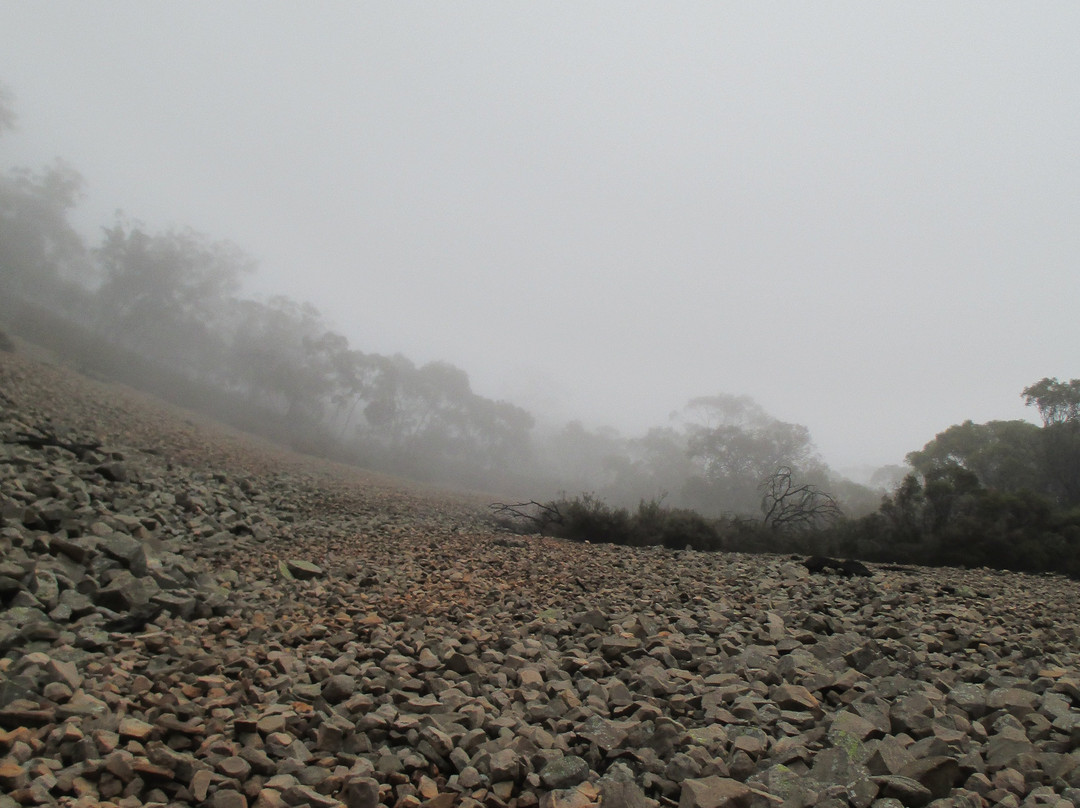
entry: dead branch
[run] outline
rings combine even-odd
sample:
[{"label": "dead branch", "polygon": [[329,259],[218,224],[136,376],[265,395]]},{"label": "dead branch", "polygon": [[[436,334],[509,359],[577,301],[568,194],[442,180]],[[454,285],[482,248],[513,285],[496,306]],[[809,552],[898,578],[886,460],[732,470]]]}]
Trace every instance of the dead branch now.
[{"label": "dead branch", "polygon": [[545,533],[551,526],[563,524],[564,518],[555,503],[544,503],[530,501],[516,504],[493,503],[489,506],[493,521],[499,526],[518,534],[535,533]]},{"label": "dead branch", "polygon": [[781,466],[760,487],[763,493],[761,507],[763,514],[763,525],[777,531],[793,531],[811,529],[833,523],[842,517],[842,509],[831,495],[810,484],[795,485],[791,467]]}]

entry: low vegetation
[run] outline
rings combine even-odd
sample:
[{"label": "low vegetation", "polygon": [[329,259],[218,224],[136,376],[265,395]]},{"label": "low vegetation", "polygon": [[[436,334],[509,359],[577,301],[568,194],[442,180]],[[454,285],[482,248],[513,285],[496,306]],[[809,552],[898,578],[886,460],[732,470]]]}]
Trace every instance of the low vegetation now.
[{"label": "low vegetation", "polygon": [[1080,578],[1080,380],[1062,381],[1048,377],[1025,389],[1021,395],[1041,413],[1043,427],[1020,421],[976,425],[969,421],[943,432],[921,450],[908,454],[913,470],[874,512],[857,518],[844,518],[834,497],[808,483],[797,483],[791,467],[779,467],[759,485],[761,517],[708,518],[690,509],[664,507],[660,500],[641,501],[636,511],[610,505],[592,493],[549,501],[491,506],[497,523],[510,530],[635,546],[660,545],[674,549],[761,551],[837,555],[873,561],[1063,573]]}]

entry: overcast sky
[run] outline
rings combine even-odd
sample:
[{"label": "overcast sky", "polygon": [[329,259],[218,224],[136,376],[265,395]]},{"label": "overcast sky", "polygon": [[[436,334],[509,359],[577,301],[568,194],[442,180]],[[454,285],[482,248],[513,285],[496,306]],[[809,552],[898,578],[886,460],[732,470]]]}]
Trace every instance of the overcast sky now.
[{"label": "overcast sky", "polygon": [[119,208],[156,230],[182,224],[241,245],[261,266],[248,291],[312,301],[361,350],[449,361],[467,370],[478,393],[633,433],[660,424],[691,397],[720,393],[749,394],[777,417],[806,424],[831,466],[897,462],[952,423],[1026,417],[1020,389],[1044,376],[1080,377],[1080,3],[521,3],[0,2],[0,80],[14,92],[19,130],[0,141],[0,164],[39,166],[60,155],[83,173],[88,193],[78,219],[91,234]]}]

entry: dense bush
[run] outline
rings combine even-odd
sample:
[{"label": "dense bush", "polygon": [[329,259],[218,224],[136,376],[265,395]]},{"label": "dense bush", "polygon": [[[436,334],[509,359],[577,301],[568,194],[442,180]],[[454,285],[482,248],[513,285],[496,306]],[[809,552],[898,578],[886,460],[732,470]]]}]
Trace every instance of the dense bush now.
[{"label": "dense bush", "polygon": [[923,481],[911,474],[876,514],[845,523],[833,530],[833,542],[842,553],[869,560],[970,567],[983,566],[1024,571],[1054,571],[1080,576],[1080,509],[1063,509],[1044,496],[1027,491],[1009,492],[985,488],[972,473],[954,465],[932,471]]},{"label": "dense bush", "polygon": [[580,541],[608,543],[629,546],[660,546],[680,550],[759,552],[821,552],[823,548],[815,542],[813,534],[785,534],[763,527],[759,522],[737,517],[708,518],[692,510],[665,507],[660,500],[642,500],[635,511],[610,505],[593,494],[585,493],[572,498],[565,497],[545,503],[533,502],[510,505],[497,504],[492,506],[494,521],[498,527],[522,534],[540,534]]},{"label": "dense bush", "polygon": [[563,497],[546,503],[532,502],[513,505],[493,504],[494,520],[499,527],[521,533],[537,533],[574,540],[634,546],[663,546],[674,549],[724,550],[725,520],[710,520],[691,510],[664,507],[659,500],[641,501],[636,511],[610,505],[594,494],[585,493],[572,498]]},{"label": "dense bush", "polygon": [[722,548],[723,524],[721,520],[709,520],[692,510],[680,508],[664,508],[659,500],[642,500],[632,519],[633,537],[635,545],[661,545],[673,549],[682,549],[689,547],[700,550],[714,550]]},{"label": "dense bush", "polygon": [[554,504],[562,518],[555,528],[555,534],[572,540],[622,544],[635,544],[631,517],[627,509],[610,506],[592,494],[585,494],[578,497]]},{"label": "dense bush", "polygon": [[990,567],[1023,571],[1055,571],[1080,577],[1080,509],[1062,509],[1046,498],[1030,492],[1004,492],[987,489],[969,472],[956,466],[932,472],[925,480],[911,474],[877,512],[855,520],[844,520],[828,528],[785,532],[767,528],[762,522],[736,517],[709,519],[691,510],[665,507],[657,500],[641,501],[635,511],[610,505],[591,493],[552,501],[492,506],[499,527],[519,533],[537,533],[574,540],[633,546],[662,546],[673,549],[759,553],[795,553],[936,566]]}]

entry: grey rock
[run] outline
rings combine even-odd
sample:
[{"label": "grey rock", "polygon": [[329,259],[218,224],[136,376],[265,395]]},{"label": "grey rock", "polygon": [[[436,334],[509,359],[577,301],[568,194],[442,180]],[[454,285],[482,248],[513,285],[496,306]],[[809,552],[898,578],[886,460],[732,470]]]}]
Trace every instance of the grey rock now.
[{"label": "grey rock", "polygon": [[294,558],[290,559],[286,562],[288,571],[291,575],[298,580],[309,580],[323,577],[325,573],[322,567],[307,560]]},{"label": "grey rock", "polygon": [[580,784],[586,780],[590,771],[588,763],[580,757],[571,755],[549,762],[540,772],[540,778],[545,787],[552,789],[564,789]]},{"label": "grey rock", "polygon": [[618,806],[625,808],[648,808],[649,803],[644,793],[635,780],[632,771],[622,763],[616,763],[610,767],[597,783],[603,805]]},{"label": "grey rock", "polygon": [[682,784],[679,801],[679,808],[749,808],[755,794],[749,786],[732,779],[714,776],[712,777],[689,780]]},{"label": "grey rock", "polygon": [[920,808],[930,803],[933,797],[931,791],[917,781],[906,777],[896,775],[874,776],[873,781],[879,786],[882,797],[898,799],[904,806],[912,808]]},{"label": "grey rock", "polygon": [[764,771],[756,774],[748,781],[748,785],[754,785],[782,800],[784,808],[801,808],[815,804],[818,792],[814,790],[814,784],[806,778],[783,764],[775,764]]},{"label": "grey rock", "polygon": [[933,705],[928,698],[920,693],[912,693],[896,700],[889,711],[893,734],[905,733],[917,738],[924,737],[932,733],[933,725],[933,718],[934,712]]},{"label": "grey rock", "polygon": [[511,781],[517,781],[523,774],[523,767],[521,758],[518,753],[511,749],[502,749],[492,754],[489,759],[487,767],[487,773],[492,783]]},{"label": "grey rock", "polygon": [[223,789],[215,792],[211,795],[208,804],[212,808],[248,808],[248,803],[245,795],[237,791]]},{"label": "grey rock", "polygon": [[878,793],[878,787],[872,779],[868,770],[848,749],[837,747],[821,750],[815,758],[810,773],[810,778],[824,786],[841,786],[854,804],[860,808],[867,808]]},{"label": "grey rock", "polygon": [[965,682],[961,682],[952,687],[947,696],[948,702],[960,708],[972,719],[977,719],[983,717],[989,712],[988,699],[986,691],[981,685]]},{"label": "grey rock", "polygon": [[960,766],[954,758],[943,756],[936,756],[916,760],[904,766],[898,774],[915,780],[928,789],[934,799],[940,799],[948,796],[953,787],[962,780],[962,774]]},{"label": "grey rock", "polygon": [[356,682],[353,677],[345,674],[337,674],[326,679],[322,686],[321,693],[322,697],[332,704],[336,704],[347,700],[356,691]]},{"label": "grey rock", "polygon": [[139,578],[127,570],[122,570],[112,577],[111,582],[97,593],[96,603],[114,611],[123,612],[129,611],[138,606],[148,603],[153,595],[158,593],[157,585],[147,578]]},{"label": "grey rock", "polygon": [[875,747],[866,764],[869,771],[875,775],[898,775],[904,767],[913,762],[915,757],[891,735],[882,739]]},{"label": "grey rock", "polygon": [[624,722],[616,722],[597,716],[591,716],[577,729],[577,734],[581,737],[596,744],[600,749],[606,752],[619,748],[626,740],[630,727]]},{"label": "grey rock", "polygon": [[97,547],[106,555],[119,562],[138,578],[147,575],[148,570],[146,553],[142,542],[127,535],[113,532],[98,539]]}]

